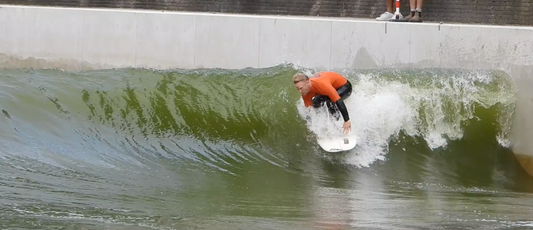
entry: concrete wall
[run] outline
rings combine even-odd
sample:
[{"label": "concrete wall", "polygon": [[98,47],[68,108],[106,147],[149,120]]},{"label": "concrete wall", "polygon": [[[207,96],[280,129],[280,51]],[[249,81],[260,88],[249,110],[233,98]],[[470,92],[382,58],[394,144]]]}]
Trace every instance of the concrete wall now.
[{"label": "concrete wall", "polygon": [[[332,17],[375,18],[386,10],[386,0],[68,0],[0,0],[0,4],[24,4],[46,6],[117,8],[128,8],[181,11],[202,12],[236,13],[249,14],[279,15],[321,16]],[[529,0],[504,0],[500,1],[484,0],[467,1],[463,0],[425,0],[423,6],[423,17],[425,21],[444,22],[475,23],[494,24],[533,25],[533,3]],[[409,13],[410,8],[408,0],[401,0],[400,10],[405,15]]]},{"label": "concrete wall", "polygon": [[464,68],[473,69],[502,69],[512,76],[518,89],[516,115],[512,135],[512,147],[524,167],[533,175],[533,141],[528,140],[533,134],[533,90],[533,27],[516,27],[465,25],[395,23],[335,18],[255,16],[123,10],[69,9],[7,6],[0,6],[0,67],[62,68],[68,70],[123,67],[172,68],[225,68],[232,69],[269,67],[287,62],[306,67],[318,69],[418,67]]}]

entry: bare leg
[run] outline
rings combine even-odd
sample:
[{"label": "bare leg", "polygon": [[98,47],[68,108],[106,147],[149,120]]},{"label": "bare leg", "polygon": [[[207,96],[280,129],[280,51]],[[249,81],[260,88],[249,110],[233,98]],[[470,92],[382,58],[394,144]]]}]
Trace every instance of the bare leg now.
[{"label": "bare leg", "polygon": [[414,11],[417,3],[417,0],[410,0],[409,2],[411,12],[412,11]]},{"label": "bare leg", "polygon": [[394,11],[393,12],[394,5],[394,1],[396,0],[386,0],[387,10],[387,12],[393,13]]},{"label": "bare leg", "polygon": [[417,9],[421,9],[420,10],[422,9],[423,1],[424,0],[416,0],[416,5]]}]

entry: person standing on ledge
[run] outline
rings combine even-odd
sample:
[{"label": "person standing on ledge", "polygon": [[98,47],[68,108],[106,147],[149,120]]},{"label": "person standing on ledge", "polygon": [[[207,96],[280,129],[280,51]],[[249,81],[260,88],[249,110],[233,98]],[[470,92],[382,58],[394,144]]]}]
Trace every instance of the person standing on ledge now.
[{"label": "person standing on ledge", "polygon": [[417,22],[422,22],[422,10],[423,0],[409,0],[410,10],[410,14],[406,17],[400,20],[400,21]]},{"label": "person standing on ledge", "polygon": [[[394,8],[395,8],[394,0],[386,0],[386,11],[376,18],[376,20],[381,21],[388,21],[395,18],[394,12],[395,12]],[[401,13],[400,15],[400,19],[403,19],[403,15]]]},{"label": "person standing on ledge", "polygon": [[352,93],[352,85],[346,78],[339,74],[332,72],[319,72],[310,78],[306,75],[302,73],[296,73],[293,77],[293,82],[296,88],[302,96],[302,98],[306,107],[314,106],[314,108],[318,108],[326,104],[330,113],[339,119],[337,112],[338,110],[342,115],[344,120],[343,129],[344,133],[348,133],[351,129],[351,122],[349,116],[348,111],[344,102]]}]

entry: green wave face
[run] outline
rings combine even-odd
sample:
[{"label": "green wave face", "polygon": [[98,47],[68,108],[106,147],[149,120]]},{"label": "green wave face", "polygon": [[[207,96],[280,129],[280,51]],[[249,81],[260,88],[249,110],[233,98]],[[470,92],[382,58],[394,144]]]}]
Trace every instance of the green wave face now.
[{"label": "green wave face", "polygon": [[[314,137],[339,132],[342,122],[333,122],[325,117],[324,109],[311,111],[311,119],[308,124],[304,118],[307,112],[290,78],[297,70],[289,66],[279,66],[271,69],[170,71],[164,72],[131,69],[72,73],[50,70],[22,72],[18,71],[4,72],[2,92],[4,117],[2,127],[12,131],[1,134],[8,139],[17,139],[21,142],[29,138],[23,132],[28,132],[60,142],[70,140],[69,144],[91,149],[108,147],[117,151],[108,157],[128,159],[143,165],[142,158],[156,156],[179,157],[215,163],[226,157],[236,160],[261,158],[275,163],[277,158],[297,149],[318,152]],[[471,127],[489,132],[472,138],[498,142],[504,146],[508,145],[508,136],[514,103],[514,92],[508,76],[499,71],[477,71],[426,69],[413,71],[341,72],[353,83],[353,93],[347,101],[353,129],[358,136],[358,148],[346,159],[347,163],[366,166],[386,156],[390,142],[414,142],[421,138],[425,141],[418,143],[433,150],[446,147],[449,141],[463,140]],[[468,124],[481,119],[487,126],[475,127]],[[134,149],[144,149],[150,153],[123,154]],[[105,162],[108,158],[88,153]]]}]

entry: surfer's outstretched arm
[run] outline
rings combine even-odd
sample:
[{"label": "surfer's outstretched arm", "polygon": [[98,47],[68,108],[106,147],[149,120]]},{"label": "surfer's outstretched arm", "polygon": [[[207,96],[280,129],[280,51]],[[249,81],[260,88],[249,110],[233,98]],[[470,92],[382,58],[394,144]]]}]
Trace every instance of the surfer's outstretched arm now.
[{"label": "surfer's outstretched arm", "polygon": [[342,99],[340,99],[336,101],[336,104],[339,110],[342,115],[345,122],[349,121],[350,120],[348,112],[346,107],[345,104]]},{"label": "surfer's outstretched arm", "polygon": [[330,100],[336,104],[344,119],[343,129],[346,134],[351,128],[351,123],[346,106],[343,100],[334,87],[330,84],[321,89],[324,95],[328,96]]},{"label": "surfer's outstretched arm", "polygon": [[349,132],[351,129],[351,123],[347,109],[344,102],[343,103],[343,99],[339,99],[335,102],[339,110],[342,115],[344,120],[343,129],[345,134]]}]

